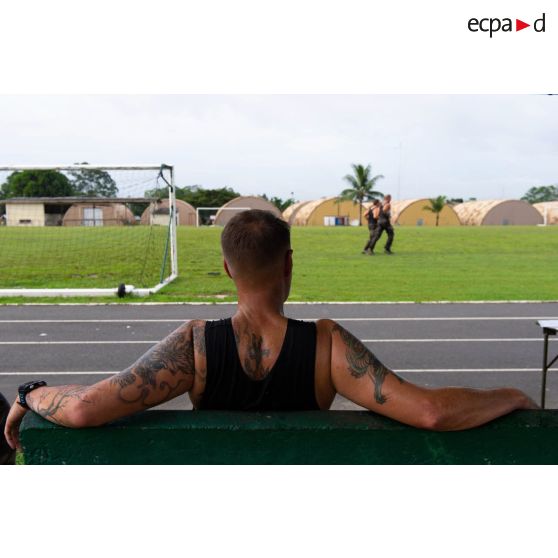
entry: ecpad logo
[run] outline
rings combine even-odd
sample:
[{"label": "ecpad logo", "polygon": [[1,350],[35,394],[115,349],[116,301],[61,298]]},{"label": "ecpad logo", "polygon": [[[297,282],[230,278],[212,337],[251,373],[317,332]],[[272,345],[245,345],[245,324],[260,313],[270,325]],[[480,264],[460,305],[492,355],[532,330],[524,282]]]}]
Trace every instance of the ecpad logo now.
[{"label": "ecpad logo", "polygon": [[[505,18],[501,19],[497,18],[484,18],[480,19],[472,18],[468,22],[468,29],[472,32],[489,32],[489,37],[492,38],[493,34],[500,31],[505,32],[512,32],[513,30],[512,18]],[[545,32],[545,13],[543,13],[541,17],[533,22],[533,28],[535,32]],[[528,27],[532,25],[519,19],[515,19],[515,32],[520,31]]]}]

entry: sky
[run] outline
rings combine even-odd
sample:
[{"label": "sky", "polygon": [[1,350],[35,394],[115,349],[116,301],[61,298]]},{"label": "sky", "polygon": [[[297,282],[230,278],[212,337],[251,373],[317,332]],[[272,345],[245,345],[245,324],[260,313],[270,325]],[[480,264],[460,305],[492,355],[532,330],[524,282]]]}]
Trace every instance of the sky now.
[{"label": "sky", "polygon": [[392,194],[395,199],[425,198],[440,195],[468,199],[519,198],[532,186],[558,184],[558,96],[538,95],[122,95],[95,95],[18,96],[0,95],[0,165],[35,164],[68,164],[85,161],[93,164],[172,163],[175,167],[177,186],[198,185],[208,188],[231,187],[243,195],[259,194],[304,200],[336,195],[347,186],[342,177],[351,172],[351,164],[372,165],[372,174],[385,176],[376,183],[380,192]]}]

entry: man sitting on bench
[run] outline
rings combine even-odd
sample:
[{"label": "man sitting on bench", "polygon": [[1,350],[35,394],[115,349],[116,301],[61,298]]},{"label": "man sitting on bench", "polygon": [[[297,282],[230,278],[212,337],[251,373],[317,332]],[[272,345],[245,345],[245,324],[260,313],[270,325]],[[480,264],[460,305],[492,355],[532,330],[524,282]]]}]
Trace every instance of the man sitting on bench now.
[{"label": "man sitting on bench", "polygon": [[538,407],[524,392],[513,388],[481,390],[455,387],[428,389],[404,380],[383,365],[363,343],[333,320],[324,319],[309,323],[284,317],[283,305],[289,295],[293,266],[289,226],[267,211],[251,210],[235,215],[224,228],[221,239],[225,270],[235,283],[238,294],[238,309],[232,318],[214,321],[193,320],[185,323],[152,348],[127,369],[90,386],[76,385],[49,387],[42,382],[30,383],[20,387],[17,400],[11,408],[5,430],[6,438],[11,447],[19,446],[19,426],[28,408],[56,424],[77,428],[97,426],[157,405],[188,392],[196,410],[284,411],[329,409],[337,393],[367,409],[416,427],[437,430],[458,430],[474,427],[517,409],[532,409]]}]

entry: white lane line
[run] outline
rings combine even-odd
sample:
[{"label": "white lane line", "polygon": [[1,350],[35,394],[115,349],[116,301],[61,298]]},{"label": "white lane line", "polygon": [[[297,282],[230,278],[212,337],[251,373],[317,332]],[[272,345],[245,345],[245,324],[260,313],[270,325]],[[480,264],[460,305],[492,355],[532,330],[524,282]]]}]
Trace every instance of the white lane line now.
[{"label": "white lane line", "polygon": [[0,376],[31,376],[35,375],[37,376],[41,375],[58,376],[86,375],[112,375],[116,374],[121,371],[36,371],[22,372],[9,371],[5,372],[0,372]]},{"label": "white lane line", "polygon": [[[528,320],[557,319],[553,317],[530,316],[510,317],[501,316],[495,317],[491,316],[479,317],[481,316],[474,317],[466,316],[464,317],[382,317],[370,318],[366,317],[362,318],[345,318],[341,317],[335,318],[328,318],[337,321],[377,321],[381,322],[398,321],[410,322],[415,321],[509,321]],[[320,318],[297,318],[302,319],[317,321],[315,320],[326,318],[325,316]]]},{"label": "white lane line", "polygon": [[[530,372],[541,372],[540,368],[465,368],[461,369],[394,369],[393,371],[397,373],[487,373]],[[119,371],[38,371],[20,372],[12,371],[0,372],[0,376],[37,376],[41,375],[58,376],[87,375],[113,375],[121,372]]]},{"label": "white lane line", "polygon": [[108,345],[121,344],[155,344],[159,342],[158,340],[152,341],[133,340],[131,341],[12,341],[0,342],[0,345],[99,345],[99,344],[103,345],[108,344]]},{"label": "white lane line", "polygon": [[469,369],[466,368],[462,369],[398,369],[393,371],[397,373],[459,373],[490,372],[502,373],[511,372],[541,372],[541,368],[489,368]]},{"label": "white lane line", "polygon": [[[320,319],[326,318],[342,322],[365,322],[369,321],[374,322],[379,322],[402,321],[406,322],[419,321],[508,321],[527,320],[558,319],[555,315],[551,316],[546,316],[539,315],[535,316],[517,316],[513,317],[499,316],[472,317],[468,316],[464,317],[324,317],[317,317],[295,318],[300,320],[316,321]],[[82,323],[187,323],[192,319],[170,318],[163,319],[54,319],[48,320],[44,319],[14,320],[0,320],[0,324],[17,324]],[[199,319],[211,320],[217,318],[204,318],[200,317]]]},{"label": "white lane line", "polygon": [[541,368],[497,368],[469,369],[463,368],[465,369],[403,369],[393,370],[397,373],[472,373],[479,372],[483,373],[494,372],[498,373],[515,372],[541,372]]},{"label": "white lane line", "polygon": [[433,343],[446,342],[450,343],[455,342],[536,342],[543,343],[543,337],[539,338],[457,338],[435,339],[363,339],[362,342],[367,343]]},{"label": "white lane line", "polygon": [[[543,343],[543,338],[535,338],[451,338],[439,339],[435,338],[419,339],[362,339],[362,343],[432,343],[489,342],[495,343],[500,342],[534,342]],[[0,346],[37,345],[133,345],[137,344],[142,345],[152,345],[156,344],[161,340],[94,340],[80,341],[0,341]],[[558,341],[558,339],[551,338],[550,341]]]},{"label": "white lane line", "polygon": [[[23,323],[36,323],[40,324],[45,323],[145,323],[165,323],[178,322],[183,323],[191,320],[185,319],[172,319],[167,319],[59,319],[45,320],[41,319],[19,320],[0,320],[0,323],[12,324]],[[538,319],[548,319],[539,317]],[[554,318],[547,318],[550,319]]]},{"label": "white lane line", "polygon": [[[417,302],[413,301],[371,301],[367,300],[359,301],[313,301],[309,302],[297,301],[286,301],[285,305],[300,306],[327,305],[367,305],[371,306],[386,305],[453,305],[465,304],[470,305],[478,305],[489,304],[493,305],[516,304],[546,304],[557,303],[558,300],[546,300],[535,299],[531,300],[465,300],[457,301],[447,300],[421,301]],[[202,302],[196,301],[172,302],[127,302],[126,305],[131,307],[138,306],[211,306],[237,306],[237,301],[224,302],[216,300]],[[92,302],[88,303],[78,302],[63,302],[54,303],[50,302],[46,303],[31,302],[23,303],[19,302],[17,303],[4,303],[3,306],[49,306],[53,307],[60,306],[81,306],[85,307],[90,306],[121,307],[123,303],[111,302]]]}]

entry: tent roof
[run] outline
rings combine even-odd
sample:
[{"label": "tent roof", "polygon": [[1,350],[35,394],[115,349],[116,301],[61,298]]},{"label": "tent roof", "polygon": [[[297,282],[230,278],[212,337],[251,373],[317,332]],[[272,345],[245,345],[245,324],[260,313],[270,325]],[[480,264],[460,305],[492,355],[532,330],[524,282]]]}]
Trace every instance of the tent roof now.
[{"label": "tent roof", "polygon": [[140,203],[153,202],[157,200],[157,198],[119,198],[87,197],[22,197],[8,198],[4,200],[0,200],[0,203],[7,204],[33,204],[40,203],[63,204],[71,205],[75,203]]}]

